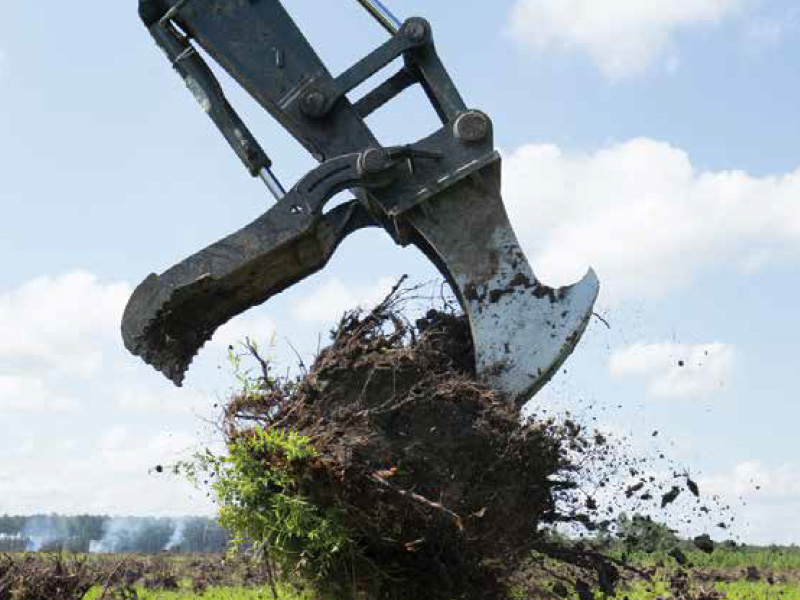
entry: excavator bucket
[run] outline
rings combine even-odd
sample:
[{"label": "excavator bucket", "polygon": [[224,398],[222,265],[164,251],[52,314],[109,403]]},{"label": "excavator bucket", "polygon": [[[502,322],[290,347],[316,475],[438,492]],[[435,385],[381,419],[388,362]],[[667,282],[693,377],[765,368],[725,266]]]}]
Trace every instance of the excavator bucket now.
[{"label": "excavator bucket", "polygon": [[520,247],[505,210],[499,190],[499,164],[487,168],[481,185],[469,178],[436,197],[436,211],[412,216],[413,224],[435,250],[452,276],[460,302],[469,319],[475,349],[477,373],[494,388],[521,402],[525,402],[548,382],[576,347],[591,317],[599,289],[599,281],[591,269],[579,283],[556,289],[546,286],[537,279]]},{"label": "excavator bucket", "polygon": [[[492,121],[482,111],[468,110],[435,51],[430,24],[416,17],[400,25],[379,2],[360,0],[393,35],[390,40],[337,78],[331,76],[278,1],[243,2],[232,0],[141,0],[140,13],[151,34],[252,175],[261,176],[278,202],[255,222],[193,255],[161,275],[150,275],[134,292],[123,316],[122,333],[127,348],[180,385],[194,356],[220,325],[324,267],[342,240],[353,231],[368,226],[382,227],[400,245],[414,245],[433,261],[454,290],[469,320],[474,342],[477,372],[487,383],[521,406],[547,382],[576,347],[590,318],[600,285],[592,271],[573,286],[554,289],[539,282],[519,245],[504,208],[500,190],[501,159],[494,148]],[[224,97],[221,87],[197,50],[195,42],[220,63],[269,112],[322,162],[286,194],[272,173],[271,162]],[[382,148],[366,125],[365,117],[411,85],[421,84],[443,122],[443,128],[418,142],[395,148]],[[405,67],[354,104],[345,95],[398,57]],[[325,204],[336,194],[349,188],[357,198],[326,212]]]}]

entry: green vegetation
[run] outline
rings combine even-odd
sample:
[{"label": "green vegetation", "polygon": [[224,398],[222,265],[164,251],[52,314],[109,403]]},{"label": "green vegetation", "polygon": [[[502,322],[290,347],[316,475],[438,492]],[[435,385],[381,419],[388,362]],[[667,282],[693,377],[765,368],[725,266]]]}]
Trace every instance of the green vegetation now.
[{"label": "green vegetation", "polygon": [[[269,585],[264,587],[229,587],[209,588],[201,594],[188,590],[167,591],[163,590],[137,590],[138,600],[276,600]],[[278,600],[310,600],[308,597],[286,588],[277,590]],[[83,600],[98,600],[102,593],[102,588],[96,587],[85,596]]]},{"label": "green vegetation", "polygon": [[756,582],[739,581],[730,583],[721,583],[716,585],[716,589],[724,594],[724,596],[730,600],[774,600],[779,598],[782,600],[800,600],[800,584],[784,584],[768,585],[762,582]]},{"label": "green vegetation", "polygon": [[[740,581],[721,582],[693,587],[693,594],[689,597],[714,597],[707,593],[716,591],[722,598],[729,600],[800,600],[800,581],[770,584],[766,581]],[[173,591],[137,589],[138,600],[276,600],[270,586],[245,587],[224,587],[210,588],[199,594],[188,589]],[[662,577],[656,579],[652,582],[636,581],[622,586],[617,597],[632,600],[652,600],[656,598],[674,598],[666,572]],[[282,587],[277,590],[277,600],[312,600],[309,596],[288,587]],[[101,594],[101,588],[94,588],[83,600],[98,600]],[[603,598],[602,594],[595,593],[597,599]],[[568,596],[577,600],[577,593]]]},{"label": "green vegetation", "polygon": [[658,551],[667,551],[673,548],[679,543],[679,539],[672,530],[664,524],[656,522],[650,517],[637,514],[630,517],[623,512],[616,520],[617,530],[616,537],[622,541],[622,546],[627,549],[632,546],[646,553],[652,553]]},{"label": "green vegetation", "polygon": [[[749,546],[729,547],[720,544],[711,554],[686,548],[687,542],[681,544],[689,564],[698,569],[745,569],[749,567],[754,567],[760,570],[772,570],[777,572],[796,571],[800,572],[800,547],[753,547]],[[626,554],[627,560],[634,564],[649,567],[658,564],[674,564],[674,560],[668,555],[668,551],[664,550],[651,553],[639,552],[631,552]],[[625,552],[618,552],[620,557]]]},{"label": "green vegetation", "polygon": [[[706,593],[711,590],[718,592],[725,600],[800,600],[800,584],[780,584],[770,585],[765,582],[756,582],[738,581],[729,583],[718,583],[705,589]],[[652,600],[659,597],[664,598],[674,598],[666,581],[660,581],[651,585],[643,582],[639,582],[621,591],[618,597],[626,597],[630,600]]]},{"label": "green vegetation", "polygon": [[[308,499],[308,482],[318,479],[324,463],[309,439],[291,429],[274,425],[269,418],[294,391],[296,382],[290,379],[276,378],[271,375],[269,362],[263,359],[255,342],[247,338],[243,345],[244,353],[240,354],[231,348],[229,358],[239,389],[225,408],[226,455],[216,455],[208,450],[196,455],[193,460],[177,464],[176,469],[196,484],[201,481],[209,485],[218,508],[218,522],[232,537],[232,551],[245,549],[265,567],[272,583],[283,582],[313,584],[318,593],[328,593],[333,574],[351,572],[353,560],[361,555],[348,534],[343,511],[338,506],[324,507]],[[243,358],[255,359],[259,367],[256,373],[244,366]],[[243,412],[247,415],[243,423],[238,420]]]},{"label": "green vegetation", "polygon": [[268,565],[273,561],[280,572],[300,575],[302,579],[324,581],[334,568],[341,567],[344,556],[350,556],[353,552],[341,514],[336,509],[323,509],[306,500],[302,492],[301,480],[318,455],[308,439],[292,431],[255,427],[239,434],[228,443],[228,456],[216,456],[208,452],[197,456],[193,465],[183,465],[191,477],[197,479],[198,472],[213,479],[211,486],[219,506],[219,523],[233,535],[235,546],[253,548],[256,554],[265,558]]},{"label": "green vegetation", "polygon": [[282,567],[293,571],[302,563],[307,563],[309,571],[323,578],[328,574],[337,557],[348,546],[348,538],[339,514],[333,511],[324,511],[304,499],[299,488],[299,476],[304,466],[317,455],[308,439],[289,431],[255,428],[229,445],[229,456],[217,459],[213,465],[218,477],[213,486],[220,504],[220,523],[235,535],[235,543],[253,542],[259,551],[268,552]]}]

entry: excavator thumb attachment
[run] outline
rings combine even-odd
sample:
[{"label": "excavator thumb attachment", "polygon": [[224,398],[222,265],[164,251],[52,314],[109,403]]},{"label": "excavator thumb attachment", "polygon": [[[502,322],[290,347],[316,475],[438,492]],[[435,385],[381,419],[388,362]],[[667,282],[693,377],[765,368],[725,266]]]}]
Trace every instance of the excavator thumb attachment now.
[{"label": "excavator thumb attachment", "polygon": [[129,301],[123,317],[122,334],[126,347],[180,386],[194,357],[219,327],[235,316],[259,304],[324,267],[344,237],[355,230],[375,224],[357,201],[351,201],[322,214],[325,202],[338,192],[355,184],[369,186],[375,184],[375,177],[360,178],[359,154],[339,158],[320,165],[292,189],[283,199],[250,225],[191,256],[159,276],[152,274],[137,287]]}]

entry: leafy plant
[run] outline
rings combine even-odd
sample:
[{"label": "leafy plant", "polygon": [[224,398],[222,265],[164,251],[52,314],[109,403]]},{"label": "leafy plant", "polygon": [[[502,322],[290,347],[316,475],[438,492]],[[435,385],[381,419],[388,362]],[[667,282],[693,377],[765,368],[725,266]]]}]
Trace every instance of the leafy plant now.
[{"label": "leafy plant", "polygon": [[195,457],[194,464],[185,466],[184,471],[196,480],[200,471],[213,477],[211,487],[218,503],[220,524],[232,533],[235,545],[252,547],[258,555],[277,562],[282,573],[292,573],[313,579],[324,578],[351,551],[350,542],[340,510],[334,508],[324,509],[309,502],[302,493],[300,481],[304,472],[317,456],[310,440],[292,431],[275,428],[254,427],[228,443],[228,456],[217,456],[208,451]]}]

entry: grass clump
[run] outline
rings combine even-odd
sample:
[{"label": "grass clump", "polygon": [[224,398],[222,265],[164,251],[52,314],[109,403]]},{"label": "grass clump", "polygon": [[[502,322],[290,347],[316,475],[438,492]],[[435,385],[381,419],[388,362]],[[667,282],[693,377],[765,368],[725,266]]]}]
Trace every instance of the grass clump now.
[{"label": "grass clump", "polygon": [[297,574],[306,579],[326,579],[342,562],[341,557],[352,550],[340,509],[333,507],[322,507],[310,501],[302,492],[302,482],[319,456],[309,438],[290,430],[255,427],[236,433],[228,443],[229,455],[222,457],[206,455],[204,469],[216,474],[213,490],[220,505],[219,517],[221,525],[233,533],[235,544],[253,546],[256,553],[275,561],[280,572]]}]

